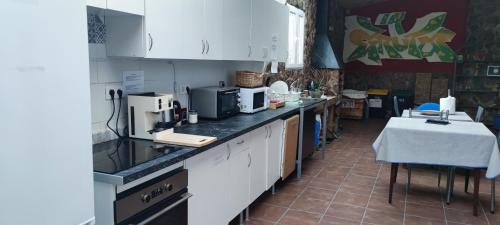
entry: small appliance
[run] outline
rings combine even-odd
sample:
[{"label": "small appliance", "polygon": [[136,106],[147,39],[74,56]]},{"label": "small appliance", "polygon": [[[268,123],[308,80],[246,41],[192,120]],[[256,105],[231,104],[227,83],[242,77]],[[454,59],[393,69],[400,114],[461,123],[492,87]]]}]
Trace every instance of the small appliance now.
[{"label": "small appliance", "polygon": [[197,111],[199,117],[209,119],[214,119],[218,120],[227,118],[235,115],[240,112],[240,88],[232,87],[212,86],[210,87],[193,88],[191,91],[191,99],[192,109]]},{"label": "small appliance", "polygon": [[260,87],[258,88],[240,88],[240,96],[241,100],[240,107],[240,112],[245,113],[253,113],[268,109],[269,104],[268,97],[268,88],[266,87]]},{"label": "small appliance", "polygon": [[180,103],[173,100],[173,95],[169,94],[159,94],[152,92],[145,92],[147,93],[131,94],[128,95],[128,113],[129,137],[134,138],[146,139],[153,140],[153,133],[162,131],[166,129],[174,127],[178,121],[175,117],[174,108],[180,110],[181,108]]}]

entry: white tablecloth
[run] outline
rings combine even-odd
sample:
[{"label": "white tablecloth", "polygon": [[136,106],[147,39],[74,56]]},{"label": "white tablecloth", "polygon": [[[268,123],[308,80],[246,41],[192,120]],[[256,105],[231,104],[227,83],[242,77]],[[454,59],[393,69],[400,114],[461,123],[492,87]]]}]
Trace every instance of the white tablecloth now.
[{"label": "white tablecloth", "polygon": [[487,168],[486,178],[493,178],[500,175],[500,154],[496,136],[485,126],[481,123],[456,121],[451,121],[451,124],[445,125],[431,124],[425,123],[426,119],[394,118],[392,117],[372,146],[376,154],[377,161],[396,163],[425,164],[474,168]]},{"label": "white tablecloth", "polygon": [[[449,120],[452,121],[458,121],[473,122],[473,120],[467,113],[463,112],[456,112],[455,114],[451,115],[449,115]],[[433,116],[423,115],[418,111],[412,111],[412,118],[420,118],[433,119],[437,119],[440,117],[438,116]],[[409,116],[409,110],[404,110],[402,116],[403,117],[408,118]]]}]

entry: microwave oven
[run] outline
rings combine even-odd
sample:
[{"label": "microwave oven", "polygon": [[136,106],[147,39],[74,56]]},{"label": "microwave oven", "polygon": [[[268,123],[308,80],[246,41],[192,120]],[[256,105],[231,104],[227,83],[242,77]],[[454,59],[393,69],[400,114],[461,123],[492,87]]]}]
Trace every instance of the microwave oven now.
[{"label": "microwave oven", "polygon": [[266,87],[260,87],[258,88],[240,88],[240,112],[245,113],[253,113],[268,109],[269,100],[268,102],[268,88]]},{"label": "microwave oven", "polygon": [[191,99],[192,109],[196,110],[200,118],[213,119],[219,120],[233,116],[240,112],[240,92],[239,88],[233,87],[222,87],[214,86],[212,87],[206,87],[196,88],[192,89],[191,94]]}]

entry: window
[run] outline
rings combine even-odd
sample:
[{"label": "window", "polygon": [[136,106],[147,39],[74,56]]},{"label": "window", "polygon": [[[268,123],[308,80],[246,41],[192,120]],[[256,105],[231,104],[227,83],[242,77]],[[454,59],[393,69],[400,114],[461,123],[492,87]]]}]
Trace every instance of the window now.
[{"label": "window", "polygon": [[288,57],[286,65],[286,68],[302,68],[304,59],[303,57],[304,49],[304,39],[305,19],[305,15],[303,11],[294,7],[289,4],[289,17],[288,46]]}]

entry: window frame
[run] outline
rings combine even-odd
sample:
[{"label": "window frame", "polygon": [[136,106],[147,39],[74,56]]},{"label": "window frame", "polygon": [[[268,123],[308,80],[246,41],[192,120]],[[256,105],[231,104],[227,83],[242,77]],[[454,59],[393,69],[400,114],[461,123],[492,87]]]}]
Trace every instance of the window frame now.
[{"label": "window frame", "polygon": [[[290,47],[290,42],[287,47],[288,49],[288,54],[285,66],[286,69],[302,69],[304,66],[304,56],[305,34],[305,29],[306,19],[304,11],[301,10],[289,4],[288,3],[289,11],[289,21],[288,25],[289,27],[288,40],[293,42],[294,47],[293,51]],[[295,35],[292,34],[290,28],[291,17],[295,17],[295,29],[294,27]],[[295,62],[290,61],[292,53]],[[301,18],[303,22],[303,26],[301,28]],[[302,61],[298,62],[301,57]],[[299,44],[303,44],[300,48]]]}]

